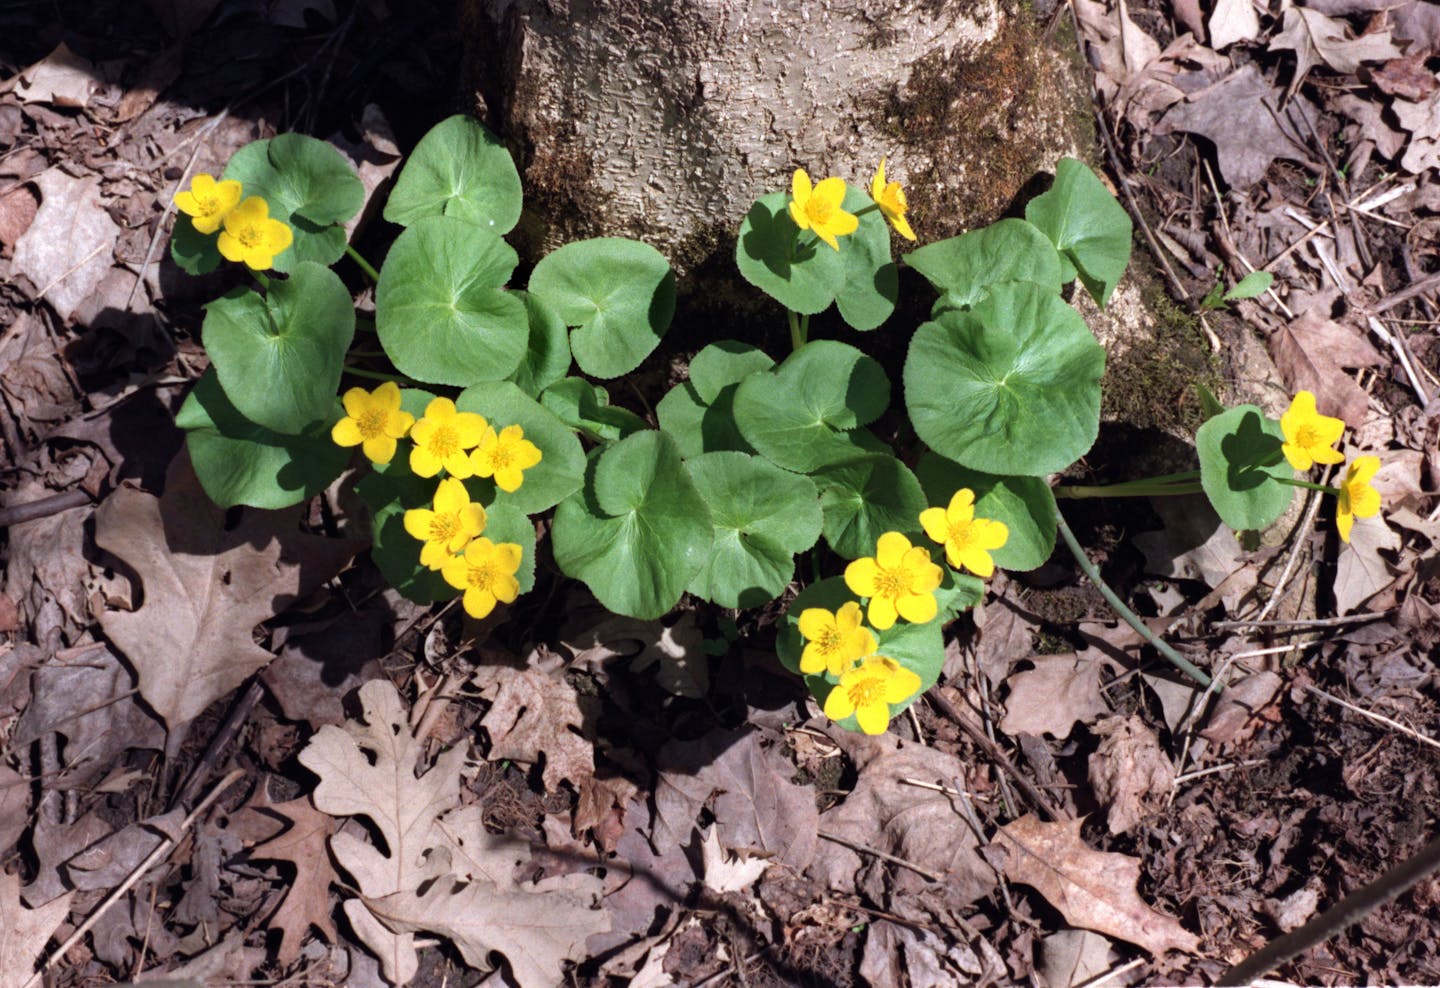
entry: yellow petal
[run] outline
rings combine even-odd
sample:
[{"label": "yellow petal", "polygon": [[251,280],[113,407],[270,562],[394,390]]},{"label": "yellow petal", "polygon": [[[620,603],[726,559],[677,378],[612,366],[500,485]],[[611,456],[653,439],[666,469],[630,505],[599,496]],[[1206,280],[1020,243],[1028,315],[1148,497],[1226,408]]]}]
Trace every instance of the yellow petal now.
[{"label": "yellow petal", "polygon": [[441,568],[441,574],[446,583],[457,589],[465,589],[468,585],[468,564],[463,556],[453,556],[444,562]]},{"label": "yellow petal", "polygon": [[359,445],[364,441],[359,429],[358,424],[353,418],[345,417],[336,422],[331,431],[332,440],[338,445],[344,447],[351,447]]},{"label": "yellow petal", "polygon": [[819,646],[812,642],[803,649],[799,665],[800,671],[805,674],[814,674],[825,670],[827,666],[827,659],[820,650]]},{"label": "yellow petal", "polygon": [[886,631],[895,624],[897,613],[895,604],[889,597],[872,597],[870,601],[867,614],[870,624],[879,631]]},{"label": "yellow petal", "polygon": [[928,537],[939,544],[945,544],[949,536],[949,527],[946,510],[938,507],[931,507],[921,512],[919,516],[919,522]]},{"label": "yellow petal", "polygon": [[884,689],[883,698],[888,704],[899,704],[910,698],[921,687],[921,681],[919,676],[911,670],[902,667],[897,669],[891,677],[887,679]]},{"label": "yellow petal", "polygon": [[487,433],[488,425],[485,419],[479,414],[467,412],[458,412],[455,417],[454,425],[459,443],[461,448],[467,450],[476,446]]},{"label": "yellow petal", "polygon": [[466,612],[473,618],[482,619],[488,616],[495,608],[497,599],[493,593],[477,587],[469,587],[464,594],[463,606]]},{"label": "yellow petal", "polygon": [[409,464],[412,472],[417,476],[427,478],[436,476],[442,467],[441,461],[431,452],[425,446],[417,445],[410,451]]},{"label": "yellow petal", "polygon": [[878,568],[875,558],[863,557],[850,562],[847,566],[844,573],[845,583],[852,592],[863,597],[873,597],[876,591],[876,579],[878,575]]},{"label": "yellow petal", "polygon": [[859,219],[853,214],[847,212],[839,211],[832,215],[831,219],[827,226],[828,230],[835,236],[844,236],[854,233],[859,224]]},{"label": "yellow petal", "polygon": [[[467,540],[482,534],[488,522],[487,513],[483,505],[476,503],[471,503],[460,511],[460,519],[461,523],[460,532]],[[456,546],[457,551],[464,546]]]},{"label": "yellow petal", "polygon": [[827,696],[823,709],[827,718],[837,721],[841,720],[851,715],[855,711],[854,702],[850,699],[849,692],[842,686],[834,687]]},{"label": "yellow petal", "polygon": [[413,537],[423,542],[428,541],[435,512],[428,509],[418,508],[408,510],[404,513],[403,524],[406,531]]},{"label": "yellow petal", "polygon": [[807,172],[802,168],[797,168],[793,174],[792,179],[792,197],[802,208],[809,199],[812,193],[812,184]]},{"label": "yellow petal", "polygon": [[896,568],[902,564],[906,553],[910,551],[912,547],[908,539],[902,533],[891,531],[882,534],[877,541],[875,560],[879,567],[887,570]]},{"label": "yellow petal", "polygon": [[474,467],[469,454],[462,450],[456,450],[448,455],[443,462],[444,467],[451,476],[462,479],[468,478],[474,475]]},{"label": "yellow petal", "polygon": [[844,179],[839,177],[831,177],[823,180],[814,187],[813,196],[822,203],[828,203],[838,208],[845,196],[846,186]]},{"label": "yellow petal", "polygon": [[446,478],[439,482],[433,500],[435,512],[441,514],[455,514],[471,503],[467,490],[458,478]]},{"label": "yellow petal", "polygon": [[818,639],[836,625],[835,616],[831,612],[822,608],[806,608],[801,613],[797,623],[798,629],[803,637],[808,640],[813,641]]},{"label": "yellow petal", "polygon": [[388,436],[382,435],[365,440],[362,446],[363,453],[372,463],[384,465],[389,463],[393,458],[396,451],[396,440]]},{"label": "yellow petal", "polygon": [[896,606],[899,616],[914,624],[922,624],[934,619],[938,611],[938,606],[933,593],[922,593],[900,594],[896,601]]},{"label": "yellow petal", "polygon": [[453,418],[457,414],[454,402],[447,397],[436,397],[428,403],[424,413],[424,418],[434,420],[438,424]]},{"label": "yellow petal", "polygon": [[885,175],[885,165],[886,159],[882,157],[877,171],[872,179],[870,190],[871,198],[879,204],[886,186]]},{"label": "yellow petal", "polygon": [[861,729],[865,734],[874,736],[884,734],[888,728],[890,720],[890,714],[888,706],[882,702],[864,705],[855,711],[857,721]]},{"label": "yellow petal", "polygon": [[962,566],[981,578],[988,578],[992,576],[994,571],[994,564],[988,552],[977,546],[972,545],[956,553],[956,557],[951,560],[953,566],[958,569]]},{"label": "yellow petal", "polygon": [[410,413],[399,410],[394,410],[388,413],[384,427],[385,433],[393,438],[404,438],[415,423],[415,417]]},{"label": "yellow petal", "polygon": [[419,561],[422,565],[433,571],[441,570],[446,561],[452,557],[449,547],[438,542],[427,542],[422,546]]},{"label": "yellow petal", "polygon": [[347,390],[342,396],[341,401],[347,415],[356,419],[360,418],[369,407],[371,396],[362,388],[354,387]]}]

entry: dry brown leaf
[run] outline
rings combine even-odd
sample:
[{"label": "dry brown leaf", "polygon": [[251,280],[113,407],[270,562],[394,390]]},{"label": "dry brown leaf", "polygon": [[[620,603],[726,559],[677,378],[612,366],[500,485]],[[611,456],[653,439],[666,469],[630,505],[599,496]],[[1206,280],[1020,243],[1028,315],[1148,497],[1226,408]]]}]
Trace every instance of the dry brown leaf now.
[{"label": "dry brown leaf", "polygon": [[1152,504],[1164,523],[1161,529],[1136,536],[1134,542],[1144,555],[1146,572],[1166,577],[1200,580],[1213,589],[1221,586],[1233,575],[1248,568],[1253,572],[1249,579],[1233,581],[1224,591],[1223,599],[1228,612],[1233,613],[1241,598],[1254,586],[1255,578],[1249,557],[1242,549],[1234,532],[1223,524],[1203,496],[1154,498]]},{"label": "dry brown leaf", "polygon": [[1115,965],[1117,954],[1110,940],[1091,931],[1063,929],[1044,937],[1040,945],[1040,959],[1037,966],[1048,988],[1069,988],[1080,985],[1102,974]]},{"label": "dry brown leaf", "polygon": [[1095,851],[1080,839],[1081,819],[1045,823],[1031,814],[1000,827],[995,844],[1006,852],[1004,871],[1009,880],[1032,886],[1073,925],[1137,944],[1157,956],[1172,949],[1195,953],[1200,939],[1183,928],[1177,921],[1149,907],[1136,892],[1141,872],[1139,860],[1126,855]]},{"label": "dry brown leaf", "polygon": [[578,789],[586,785],[594,776],[594,745],[578,732],[584,727],[585,719],[576,690],[560,676],[534,670],[524,670],[505,680],[481,724],[489,733],[491,741],[489,756],[491,760],[509,759],[525,764],[536,764],[545,755],[544,782],[548,791],[557,791],[563,782],[569,781]]},{"label": "dry brown leaf", "polygon": [[1411,139],[1401,163],[1402,167],[1413,174],[1419,174],[1431,168],[1440,167],[1440,91],[1423,101],[1416,102],[1400,99],[1393,100],[1391,107],[1401,126],[1411,133]]},{"label": "dry brown leaf", "polygon": [[25,908],[20,902],[18,876],[0,872],[0,988],[21,988],[31,978],[48,942],[68,915],[71,893],[67,893],[35,909]]},{"label": "dry brown leaf", "polygon": [[19,184],[0,195],[0,256],[10,256],[19,239],[31,226],[38,212],[39,200],[37,193],[27,184]]},{"label": "dry brown leaf", "polygon": [[1107,812],[1107,824],[1111,834],[1123,833],[1163,806],[1173,787],[1175,776],[1174,767],[1161,749],[1157,736],[1140,717],[1132,715],[1127,717],[1110,717],[1096,724],[1090,730],[1103,739],[1088,761],[1088,775],[1097,799]]},{"label": "dry brown leaf", "polygon": [[107,610],[99,616],[103,629],[138,671],[141,694],[171,727],[187,722],[269,662],[273,655],[252,641],[254,626],[282,611],[329,579],[361,546],[357,542],[319,537],[298,531],[299,510],[265,511],[245,508],[238,526],[227,532],[224,513],[205,496],[183,456],[168,472],[165,494],[159,499],[128,486],[117,488],[96,511],[96,543],[135,568],[144,589],[143,605],[134,612]]},{"label": "dry brown leaf", "polygon": [[1079,653],[1031,656],[1032,669],[1013,674],[1008,680],[1010,692],[1005,704],[1006,713],[999,725],[1002,731],[1012,736],[1022,733],[1037,735],[1049,734],[1062,739],[1068,737],[1076,722],[1088,723],[1109,713],[1111,709],[1101,693],[1101,677],[1107,666],[1113,667],[1117,664],[1097,648],[1088,648]]},{"label": "dry brown leaf", "polygon": [[740,892],[750,888],[771,865],[774,861],[766,857],[750,856],[742,852],[727,851],[720,843],[717,828],[712,826],[705,834],[700,844],[702,867],[701,879],[707,887],[719,893]]},{"label": "dry brown leaf", "polygon": [[1364,62],[1389,61],[1402,55],[1387,29],[1353,38],[1348,37],[1348,24],[1312,9],[1296,5],[1289,0],[1283,0],[1284,18],[1281,30],[1272,37],[1268,50],[1295,50],[1297,62],[1293,92],[1317,62],[1322,62],[1334,71],[1344,74],[1355,73]]},{"label": "dry brown leaf", "polygon": [[1260,716],[1269,706],[1283,683],[1279,675],[1271,671],[1265,670],[1228,684],[1217,700],[1201,736],[1217,745],[1232,743],[1249,737],[1258,723]]},{"label": "dry brown leaf", "polygon": [[1114,4],[1095,0],[1076,0],[1075,8],[1083,37],[1098,53],[1100,68],[1096,78],[1097,85],[1108,99],[1160,55],[1160,45],[1130,19],[1124,0],[1115,0]]},{"label": "dry brown leaf", "polygon": [[84,108],[98,85],[96,65],[72,51],[63,41],[43,59],[21,72],[14,93],[21,103],[45,103],[60,107]]},{"label": "dry brown leaf", "polygon": [[1397,574],[1392,566],[1380,553],[1381,549],[1394,551],[1400,549],[1400,540],[1382,515],[1369,518],[1357,518],[1351,531],[1349,545],[1341,545],[1332,587],[1337,615],[1345,615],[1359,609],[1365,602],[1395,582]]},{"label": "dry brown leaf", "polygon": [[1315,396],[1320,413],[1341,418],[1353,429],[1364,421],[1368,404],[1367,394],[1341,368],[1382,366],[1384,358],[1355,330],[1329,319],[1316,308],[1311,308],[1277,330],[1269,339],[1269,350],[1290,392],[1309,389]]},{"label": "dry brown leaf", "polygon": [[7,854],[29,825],[27,810],[30,792],[30,781],[0,761],[0,854]]},{"label": "dry brown leaf", "polygon": [[86,301],[110,269],[121,230],[103,207],[100,177],[75,178],[54,167],[34,178],[41,195],[41,204],[27,231],[16,242],[11,275],[22,274],[32,282],[38,297],[44,297],[66,321]]},{"label": "dry brown leaf", "polygon": [[1422,52],[1414,51],[1404,57],[1391,60],[1379,68],[1371,71],[1368,78],[1375,87],[1386,94],[1417,102],[1426,100],[1440,89],[1440,77],[1426,67],[1426,55]]},{"label": "dry brown leaf", "polygon": [[1211,48],[1219,51],[1236,42],[1253,40],[1260,34],[1260,24],[1258,16],[1250,0],[1217,0],[1208,24]]},{"label": "dry brown leaf", "polygon": [[299,958],[302,942],[312,924],[331,944],[339,942],[331,914],[330,885],[338,880],[327,850],[327,841],[335,830],[334,818],[315,809],[308,798],[302,797],[282,803],[263,805],[264,810],[280,816],[292,824],[287,831],[252,848],[249,857],[286,861],[296,866],[296,875],[286,890],[283,903],[267,920],[268,926],[282,932],[276,959],[286,968]]}]

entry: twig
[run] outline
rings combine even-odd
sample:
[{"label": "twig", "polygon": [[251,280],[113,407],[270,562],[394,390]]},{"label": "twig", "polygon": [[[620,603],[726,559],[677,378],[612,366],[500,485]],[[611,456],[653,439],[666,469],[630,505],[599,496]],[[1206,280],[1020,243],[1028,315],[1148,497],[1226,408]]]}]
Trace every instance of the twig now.
[{"label": "twig", "polygon": [[1381,723],[1409,736],[1422,743],[1440,749],[1440,742],[1418,732],[1395,720],[1359,707],[1309,684],[1305,684],[1305,689],[1313,694],[1377,722]]},{"label": "twig", "polygon": [[[1284,588],[1288,583],[1298,562],[1299,554],[1307,543],[1302,534],[1311,531],[1322,499],[1317,492],[1306,492],[1310,502],[1298,530],[1303,536],[1293,540],[1285,565],[1270,595],[1261,610],[1258,620],[1264,621],[1284,596]],[[1328,484],[1333,473],[1333,465],[1326,468],[1321,482]]]},{"label": "twig", "polygon": [[13,506],[0,507],[0,528],[6,528],[52,515],[91,503],[91,496],[83,490],[73,489]]},{"label": "twig", "polygon": [[926,695],[930,701],[955,723],[999,765],[1009,774],[1031,802],[1052,821],[1067,819],[1067,815],[1057,808],[1044,793],[1019,770],[1002,749],[977,726],[965,716],[947,699],[936,691],[932,691]]},{"label": "twig", "polygon": [[1414,297],[1435,290],[1440,290],[1440,271],[1394,293],[1373,305],[1363,310],[1367,315],[1377,315]]},{"label": "twig", "polygon": [[1145,958],[1137,958],[1129,962],[1080,983],[1074,988],[1095,988],[1124,974],[1145,962]]},{"label": "twig", "polygon": [[[34,988],[99,921],[108,910],[117,902],[156,864],[170,853],[178,843],[176,836],[167,835],[154,850],[132,870],[125,880],[108,895],[91,913],[87,918],[46,960],[40,971],[35,973],[23,984],[22,988]],[[180,824],[177,833],[182,834],[235,782],[246,774],[242,769],[236,769],[221,779],[206,797]]]},{"label": "twig", "polygon": [[825,831],[816,831],[819,837],[858,852],[870,855],[913,871],[932,881],[942,882],[945,877],[907,860],[849,840]]},{"label": "twig", "polygon": [[1291,629],[1297,632],[1303,632],[1309,629],[1335,627],[1353,624],[1369,623],[1389,617],[1390,611],[1384,611],[1325,618],[1281,620],[1250,620],[1216,621],[1210,626],[1221,631],[1247,627],[1274,629]]}]

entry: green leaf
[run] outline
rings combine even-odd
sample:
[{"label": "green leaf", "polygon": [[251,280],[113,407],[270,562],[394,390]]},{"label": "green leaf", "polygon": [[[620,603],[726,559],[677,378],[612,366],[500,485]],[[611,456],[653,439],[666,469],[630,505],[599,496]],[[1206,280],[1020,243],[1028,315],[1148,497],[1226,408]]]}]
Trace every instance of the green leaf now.
[{"label": "green leaf", "polygon": [[[922,684],[914,695],[902,703],[891,707],[892,717],[900,714],[938,681],[945,660],[942,621],[938,618],[924,624],[915,625],[900,621],[886,631],[877,633],[878,652],[919,675]],[[777,653],[783,665],[799,675],[799,664],[805,641],[798,628],[799,618],[805,609],[816,607],[834,612],[846,602],[858,599],[849,590],[842,577],[833,577],[808,586],[790,604],[777,637]],[[839,678],[825,673],[804,676],[807,685],[821,706]],[[858,731],[859,726],[853,715],[836,723],[849,730]]]},{"label": "green leaf", "polygon": [[1283,434],[1278,423],[1266,417],[1261,409],[1252,405],[1241,405],[1209,419],[1196,432],[1196,446],[1200,461],[1202,488],[1222,520],[1235,531],[1261,530],[1272,524],[1289,507],[1295,488],[1279,481],[1293,479],[1294,472],[1281,454]]},{"label": "green leaf", "polygon": [[522,212],[522,185],[515,163],[503,143],[478,121],[458,114],[440,122],[422,138],[400,173],[384,209],[385,220],[407,227],[429,216],[445,215],[480,227],[501,236],[513,229]]},{"label": "green leaf", "polygon": [[675,605],[687,584],[704,563],[712,544],[712,525],[708,508],[687,474],[674,442],[664,433],[647,429],[593,453],[585,487],[558,505],[553,521],[552,542],[555,561],[565,574],[585,582],[601,603],[612,612],[644,620],[660,617]]},{"label": "green leaf", "polygon": [[828,308],[836,296],[836,287],[844,282],[845,266],[840,254],[821,241],[803,245],[796,244],[799,231],[788,212],[789,193],[777,192],[760,197],[742,222],[737,240],[736,261],[742,276],[753,285],[796,313],[816,314]]},{"label": "green leaf", "polygon": [[795,352],[773,371],[750,374],[739,386],[735,396],[734,417],[741,434],[760,453],[784,468],[805,472],[863,454],[871,444],[849,431],[876,419],[889,404],[890,386],[881,365],[855,348],[837,341],[819,340],[808,343]]},{"label": "green leaf", "polygon": [[784,470],[759,458],[736,452],[713,452],[696,457],[685,464],[698,491],[708,505],[714,529],[713,546],[701,569],[689,582],[686,590],[726,608],[754,607],[778,597],[794,575],[794,554],[812,547],[820,535],[822,517],[815,484],[807,478]]},{"label": "green leaf", "polygon": [[510,506],[523,515],[535,514],[558,503],[582,486],[585,468],[585,455],[575,434],[556,416],[510,382],[494,382],[464,390],[455,401],[458,411],[480,413],[497,432],[509,425],[520,425],[526,437],[541,450],[542,458],[537,465],[524,471],[522,484],[516,491],[508,493],[497,488],[490,479],[476,478],[470,482],[478,493],[475,498],[488,506]]},{"label": "green leaf", "polygon": [[403,467],[403,457],[397,455],[391,466],[399,462],[401,467],[384,473],[369,473],[357,482],[355,489],[370,509],[372,517],[372,540],[371,557],[388,583],[408,599],[421,604],[454,599],[461,592],[445,582],[439,571],[433,571],[418,562],[423,544],[405,530],[403,520],[405,510],[431,507],[437,484],[437,480],[418,478]]},{"label": "green leaf", "polygon": [[535,524],[527,515],[512,504],[498,503],[487,509],[487,523],[483,535],[495,543],[509,543],[521,545],[522,551],[521,565],[515,574],[521,594],[528,593],[534,588],[536,565],[535,555],[536,545]]},{"label": "green leaf", "polygon": [[821,468],[813,475],[820,492],[824,517],[823,530],[826,540],[838,555],[850,559],[874,554],[878,537],[888,531],[916,534],[920,532],[918,516],[927,506],[920,483],[907,467],[892,455],[879,454]]},{"label": "green leaf", "polygon": [[980,229],[918,248],[904,257],[905,264],[922,274],[943,296],[947,308],[971,308],[989,293],[990,286],[1009,281],[1027,281],[1058,294],[1062,286],[1060,256],[1048,238],[1032,224],[1020,219],[1006,218]]},{"label": "green leaf", "polygon": [[703,349],[689,364],[690,380],[674,387],[657,404],[655,409],[660,428],[676,439],[685,458],[689,459],[703,453],[721,451],[755,452],[735,426],[733,405],[738,383],[751,374],[769,370],[774,363],[762,350],[734,341],[720,341]]},{"label": "green leaf", "polygon": [[656,347],[671,321],[675,306],[675,277],[665,257],[647,244],[622,238],[599,238],[566,245],[542,258],[530,277],[529,290],[554,310],[567,325],[575,327],[570,346],[577,364],[585,373],[602,378],[614,378],[635,369]]},{"label": "green leaf", "polygon": [[1001,476],[975,471],[933,453],[926,453],[918,463],[917,473],[929,506],[946,508],[957,491],[967,487],[975,493],[975,517],[1004,522],[1009,532],[1005,545],[990,552],[997,567],[1016,572],[1033,570],[1045,562],[1053,550],[1057,532],[1057,508],[1051,489],[1042,478],[1025,476]]},{"label": "green leaf", "polygon": [[289,224],[294,234],[293,246],[275,257],[274,268],[282,272],[291,272],[300,262],[313,261],[327,266],[342,257],[346,242],[342,225],[357,213],[364,201],[364,188],[349,161],[330,144],[302,134],[283,134],[271,139],[252,142],[233,154],[222,177],[242,182],[242,199],[260,195],[267,202],[270,217]]},{"label": "green leaf", "polygon": [[[854,330],[867,331],[877,328],[893,313],[898,295],[898,266],[892,261],[890,229],[878,210],[859,217],[859,225],[856,232],[841,239],[841,279],[835,286],[836,303],[841,316]],[[841,207],[854,214],[872,205],[873,200],[862,190],[849,185]]]},{"label": "green leaf", "polygon": [[523,391],[532,396],[537,396],[553,383],[565,377],[571,365],[567,326],[549,307],[529,293],[519,290],[512,292],[525,303],[529,329],[527,352],[510,377]]},{"label": "green leaf", "polygon": [[556,382],[548,387],[541,395],[541,404],[568,426],[579,431],[594,440],[608,443],[649,428],[643,419],[626,409],[609,404],[609,395],[605,388],[582,379],[570,377]]},{"label": "green leaf", "polygon": [[313,430],[331,416],[346,354],[354,334],[354,309],[348,290],[334,271],[308,261],[296,266],[288,280],[272,280],[265,296],[240,287],[207,305],[202,339],[228,397],[246,418],[272,431],[294,435]]},{"label": "green leaf", "polygon": [[1253,271],[1247,275],[1223,296],[1224,300],[1231,301],[1254,298],[1262,294],[1269,289],[1274,279],[1274,275],[1266,271]]},{"label": "green leaf", "polygon": [[[187,446],[197,476],[212,501],[225,508],[241,505],[273,509],[294,505],[324,490],[343,471],[351,452],[332,443],[327,431],[312,435],[285,435],[269,430],[246,419],[228,399],[213,368],[197,381],[176,418],[177,425],[186,431]],[[332,420],[339,417],[338,405],[332,412]]]},{"label": "green leaf", "polygon": [[1075,267],[1082,284],[1101,307],[1106,305],[1129,262],[1133,226],[1128,214],[1097,176],[1083,162],[1066,157],[1057,164],[1055,181],[1051,189],[1029,202],[1026,208],[1026,219],[1040,229]]},{"label": "green leaf", "polygon": [[689,363],[689,377],[700,399],[707,404],[713,404],[726,388],[738,384],[753,373],[770,370],[774,367],[774,361],[761,350],[748,344],[730,340],[721,340],[706,346]]},{"label": "green leaf", "polygon": [[454,218],[439,216],[418,221],[397,237],[382,269],[376,291],[376,327],[382,345],[400,373],[422,382],[462,387],[505,378],[515,371],[528,351],[529,323],[525,304],[516,293],[503,290],[518,260],[514,250],[496,235]]},{"label": "green leaf", "polygon": [[218,233],[202,234],[195,229],[190,218],[183,214],[177,214],[172,230],[171,245],[171,256],[178,267],[187,273],[196,276],[205,275],[217,269],[223,259],[218,250]]},{"label": "green leaf", "polygon": [[1097,437],[1105,354],[1078,313],[1054,294],[1027,282],[996,284],[989,295],[968,312],[949,311],[920,327],[913,337],[904,370],[905,397],[912,424],[922,440],[938,452],[973,469],[998,474],[1041,476],[1064,469],[1085,453]]}]

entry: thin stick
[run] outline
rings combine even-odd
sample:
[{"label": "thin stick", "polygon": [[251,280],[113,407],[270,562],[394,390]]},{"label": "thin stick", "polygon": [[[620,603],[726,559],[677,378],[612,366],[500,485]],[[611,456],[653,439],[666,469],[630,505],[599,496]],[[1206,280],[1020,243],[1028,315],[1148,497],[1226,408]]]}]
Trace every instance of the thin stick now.
[{"label": "thin stick", "polygon": [[1145,963],[1145,958],[1137,958],[1125,964],[1098,975],[1079,984],[1074,988],[1095,988]]},{"label": "thin stick", "polygon": [[988,737],[983,730],[968,719],[947,699],[937,691],[931,691],[926,698],[953,721],[999,765],[1011,776],[1029,800],[1052,821],[1067,819],[1068,815],[1064,813],[1053,804],[1046,794],[1022,773],[995,741]]},{"label": "thin stick", "polygon": [[1303,632],[1309,629],[1335,627],[1353,624],[1369,623],[1389,617],[1390,611],[1385,611],[1326,618],[1279,620],[1249,620],[1217,621],[1212,623],[1211,627],[1220,630],[1230,630],[1240,628],[1292,629],[1297,632]]},{"label": "thin stick", "polygon": [[74,489],[12,506],[0,507],[0,529],[39,519],[91,503],[92,499],[88,493],[79,489]]},{"label": "thin stick", "polygon": [[907,860],[849,840],[825,831],[816,831],[819,837],[861,853],[868,854],[880,859],[908,869],[915,872],[932,881],[942,882],[944,877]]},{"label": "thin stick", "polygon": [[[127,878],[104,899],[87,918],[46,960],[41,970],[30,977],[21,988],[34,988],[97,923],[110,908],[117,902],[156,864],[170,853],[178,843],[176,838],[167,835],[155,849],[131,871]],[[230,786],[246,774],[244,770],[236,769],[226,775],[181,823],[178,832],[183,834]]]},{"label": "thin stick", "polygon": [[1364,709],[1308,684],[1304,684],[1306,690],[1320,697],[1407,735],[1424,744],[1440,749],[1440,742],[1416,731],[1399,722],[1384,716]]}]

